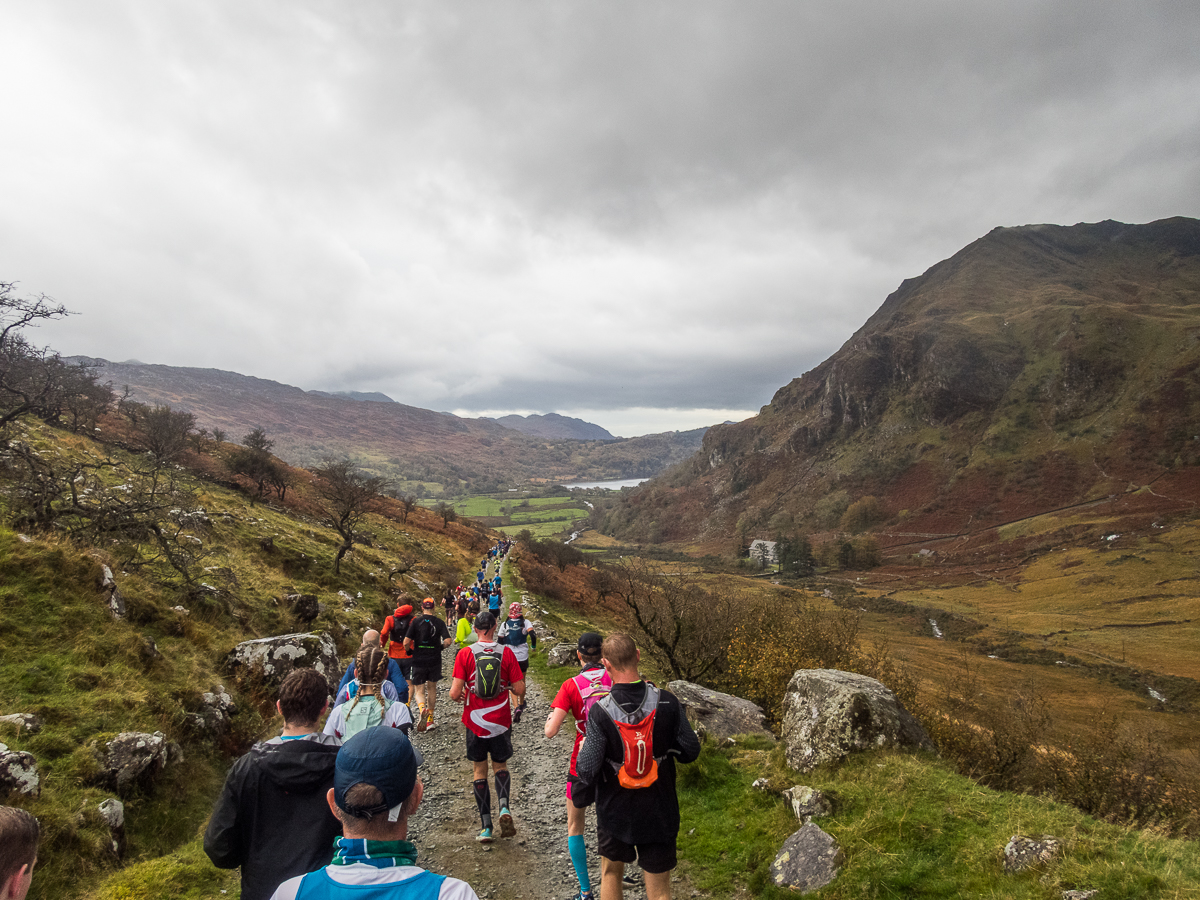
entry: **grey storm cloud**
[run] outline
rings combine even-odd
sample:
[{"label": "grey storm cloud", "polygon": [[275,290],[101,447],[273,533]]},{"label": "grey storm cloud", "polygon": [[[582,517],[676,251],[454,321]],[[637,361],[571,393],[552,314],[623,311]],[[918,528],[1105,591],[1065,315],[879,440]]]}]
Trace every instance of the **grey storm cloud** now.
[{"label": "grey storm cloud", "polygon": [[38,335],[64,353],[223,368],[316,389],[382,391],[405,403],[460,412],[585,411],[614,432],[696,425],[752,413],[786,383],[840,347],[896,286],[998,225],[1116,219],[1133,222],[1200,213],[1200,5],[1180,2],[843,3],[613,2],[233,2],[163,4],[145,0],[18,0],[0,8],[7,52],[0,59],[0,110],[8,135],[0,145],[0,276],[81,312]]}]

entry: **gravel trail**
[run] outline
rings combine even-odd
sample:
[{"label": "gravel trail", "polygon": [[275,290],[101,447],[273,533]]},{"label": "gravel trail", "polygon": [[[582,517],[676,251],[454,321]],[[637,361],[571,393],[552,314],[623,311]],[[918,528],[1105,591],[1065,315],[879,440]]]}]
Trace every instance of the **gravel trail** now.
[{"label": "gravel trail", "polygon": [[[570,717],[554,740],[545,739],[543,729],[552,701],[532,680],[528,681],[527,710],[513,732],[514,754],[508,765],[512,776],[511,808],[517,828],[517,836],[483,846],[474,840],[481,826],[472,792],[472,767],[465,757],[465,729],[460,720],[462,707],[448,699],[455,647],[443,653],[443,679],[439,684],[435,729],[411,736],[426,760],[420,772],[425,788],[425,799],[410,824],[410,838],[420,850],[419,864],[437,872],[460,878],[473,886],[480,897],[492,900],[570,900],[578,889],[566,847],[565,782],[573,736]],[[594,812],[589,810],[587,839],[594,891],[599,889],[599,859],[595,851]],[[493,817],[499,814],[489,768]],[[640,887],[626,890],[627,898],[645,897]]]}]

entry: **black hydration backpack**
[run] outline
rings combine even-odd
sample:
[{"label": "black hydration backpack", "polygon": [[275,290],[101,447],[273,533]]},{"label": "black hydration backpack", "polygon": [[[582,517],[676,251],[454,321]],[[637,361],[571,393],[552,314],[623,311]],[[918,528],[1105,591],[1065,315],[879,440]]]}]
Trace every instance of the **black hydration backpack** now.
[{"label": "black hydration backpack", "polygon": [[470,646],[475,659],[475,675],[471,688],[472,692],[481,699],[494,699],[502,693],[501,668],[502,662],[503,646],[495,646],[484,648],[478,642]]}]

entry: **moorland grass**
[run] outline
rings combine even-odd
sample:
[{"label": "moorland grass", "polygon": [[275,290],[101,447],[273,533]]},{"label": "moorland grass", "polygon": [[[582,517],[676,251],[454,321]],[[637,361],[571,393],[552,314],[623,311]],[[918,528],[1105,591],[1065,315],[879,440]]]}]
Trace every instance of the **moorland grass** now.
[{"label": "moorland grass", "polygon": [[[835,797],[835,813],[817,823],[838,841],[846,858],[836,881],[814,895],[829,900],[868,898],[1002,898],[1014,900],[1058,900],[1066,889],[1100,888],[1104,898],[1200,898],[1200,843],[1098,821],[1069,806],[1040,797],[990,790],[954,772],[949,765],[929,755],[892,752],[857,754],[840,765],[802,776],[788,769],[781,747],[763,738],[742,737],[720,746],[706,740],[698,761],[677,767],[682,823],[679,839],[681,870],[702,895],[723,898],[751,896],[782,900],[796,895],[773,884],[769,868],[786,838],[800,826],[779,790],[805,783]],[[1064,842],[1062,857],[1046,867],[1015,875],[1003,872],[1001,853],[1009,838],[1018,833],[1038,838],[1050,833]],[[540,597],[545,622],[568,642],[585,630],[611,631],[619,625],[606,617],[603,621]],[[529,674],[551,697],[575,667],[547,668],[543,652],[532,655]],[[767,780],[769,791],[753,787],[757,779]],[[506,596],[514,574],[506,567]]]}]

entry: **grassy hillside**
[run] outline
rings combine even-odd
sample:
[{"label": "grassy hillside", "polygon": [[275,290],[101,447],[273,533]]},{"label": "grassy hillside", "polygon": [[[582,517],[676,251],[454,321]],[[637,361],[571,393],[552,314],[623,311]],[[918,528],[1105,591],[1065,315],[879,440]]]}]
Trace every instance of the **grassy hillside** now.
[{"label": "grassy hillside", "polygon": [[[1037,796],[992,790],[956,773],[950,764],[926,754],[881,753],[856,755],[840,765],[802,776],[787,768],[781,747],[759,738],[742,738],[719,747],[706,741],[699,760],[678,770],[682,823],[679,841],[680,872],[701,896],[782,898],[796,896],[771,884],[769,867],[783,842],[799,825],[779,791],[800,783],[828,792],[836,801],[833,815],[816,822],[839,842],[846,858],[836,882],[814,895],[825,899],[903,897],[956,898],[1000,897],[1027,900],[1058,900],[1064,890],[1099,888],[1103,898],[1200,898],[1200,843],[1096,820],[1067,805]],[[1016,875],[1003,872],[1001,850],[1015,834],[1057,836],[1065,845],[1061,857],[1050,865]],[[592,626],[603,632],[628,625],[610,609],[564,604],[542,598],[549,624],[569,639]],[[551,693],[574,671],[548,668],[537,654],[529,672]],[[1070,690],[1079,695],[1091,687],[1086,680],[1075,680]],[[757,590],[785,594],[787,590],[759,582]],[[927,671],[927,687],[937,687],[940,672]],[[926,658],[912,657],[909,662],[919,670]],[[662,684],[665,675],[650,668],[649,673]],[[1067,675],[1058,667],[1051,667],[1055,676]],[[753,786],[762,779],[768,790]]]},{"label": "grassy hillside", "polygon": [[[126,797],[127,864],[158,859],[178,851],[197,865],[184,896],[211,896],[236,884],[236,876],[212,870],[193,843],[210,810],[230,758],[278,728],[271,698],[231,681],[223,661],[237,643],[251,638],[300,631],[329,632],[345,657],[357,647],[362,630],[381,621],[397,588],[422,596],[440,590],[444,581],[467,576],[487,540],[477,530],[416,510],[402,523],[398,504],[385,503],[366,523],[370,538],[344,559],[340,576],[331,574],[337,536],[320,523],[308,479],[299,471],[287,507],[251,502],[246,495],[193,472],[220,469],[213,457],[190,454],[188,471],[179,471],[209,521],[202,540],[207,553],[199,585],[189,586],[159,559],[131,557],[125,544],[84,545],[57,533],[21,535],[0,524],[0,714],[32,712],[45,724],[35,735],[0,724],[0,742],[35,755],[43,782],[40,798],[10,799],[38,815],[46,832],[33,895],[48,898],[78,897],[99,886],[120,867],[108,849],[108,834],[95,808],[113,792],[100,782],[95,751],[122,731],[162,732],[183,748],[183,762],[168,766],[154,789]],[[127,451],[31,423],[19,438],[47,456],[133,460]],[[195,732],[187,716],[201,706],[201,693],[225,684],[239,705],[228,733],[217,737]],[[314,622],[300,623],[281,599],[292,592],[317,594],[323,609]],[[114,621],[108,610],[100,574],[109,565],[127,606],[127,617]],[[168,880],[182,877],[173,862],[153,864]]]}]

